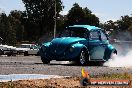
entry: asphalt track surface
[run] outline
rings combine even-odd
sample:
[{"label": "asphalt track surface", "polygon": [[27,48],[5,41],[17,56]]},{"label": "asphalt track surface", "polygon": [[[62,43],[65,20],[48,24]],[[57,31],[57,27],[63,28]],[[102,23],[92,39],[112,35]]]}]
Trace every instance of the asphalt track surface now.
[{"label": "asphalt track surface", "polygon": [[8,57],[4,56],[0,56],[0,75],[17,74],[37,74],[52,75],[69,76],[81,76],[81,68],[84,67],[84,69],[88,71],[90,74],[91,75],[100,75],[104,74],[119,73],[132,73],[132,68],[118,67],[114,67],[98,66],[94,66],[94,63],[93,65],[83,66],[79,66],[76,64],[75,64],[68,62],[53,61],[52,60],[50,64],[43,64],[39,56],[14,56]]}]

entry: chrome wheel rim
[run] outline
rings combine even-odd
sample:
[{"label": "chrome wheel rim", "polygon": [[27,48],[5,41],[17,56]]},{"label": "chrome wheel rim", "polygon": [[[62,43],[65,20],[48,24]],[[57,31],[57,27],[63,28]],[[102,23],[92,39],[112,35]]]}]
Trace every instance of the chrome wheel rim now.
[{"label": "chrome wheel rim", "polygon": [[80,55],[80,63],[83,65],[84,64],[86,60],[85,59],[85,52],[83,50]]}]

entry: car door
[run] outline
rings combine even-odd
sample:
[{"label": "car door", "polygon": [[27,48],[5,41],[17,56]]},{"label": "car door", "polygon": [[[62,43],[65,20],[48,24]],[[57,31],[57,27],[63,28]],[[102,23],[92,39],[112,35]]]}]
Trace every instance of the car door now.
[{"label": "car door", "polygon": [[105,34],[103,34],[103,33],[100,29],[98,30],[91,30],[89,34],[89,46],[90,60],[93,61],[104,61],[104,53],[107,46],[107,42],[106,44],[107,40],[107,36],[106,38]]}]

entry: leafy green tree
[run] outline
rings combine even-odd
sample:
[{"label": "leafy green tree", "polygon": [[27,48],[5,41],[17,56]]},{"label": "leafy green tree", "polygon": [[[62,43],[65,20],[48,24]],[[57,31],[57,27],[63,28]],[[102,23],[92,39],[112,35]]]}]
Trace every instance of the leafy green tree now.
[{"label": "leafy green tree", "polygon": [[120,20],[117,20],[118,27],[121,31],[125,31],[128,30],[129,26],[130,27],[132,23],[132,17],[131,17],[127,15],[123,16],[122,15]]},{"label": "leafy green tree", "polygon": [[95,16],[97,15],[93,14],[92,13],[87,7],[82,10],[85,12],[85,16],[83,20],[84,21],[83,24],[87,24],[97,26],[99,26],[99,18]]},{"label": "leafy green tree", "polygon": [[59,34],[61,30],[62,32],[65,28],[64,24],[65,26],[65,17],[63,15],[59,15],[57,19],[56,18],[57,25],[56,23],[56,28],[57,32],[56,30],[57,34]]},{"label": "leafy green tree", "polygon": [[71,9],[70,9],[68,14],[67,17],[68,19],[66,23],[67,23],[67,25],[81,24],[86,25],[90,25],[99,26],[99,18],[97,17],[93,14],[92,13],[88,8],[87,8],[82,9],[84,8],[80,7],[76,2]]},{"label": "leafy green tree", "polygon": [[[54,22],[55,18],[54,20],[55,16],[54,18],[55,14],[55,0],[22,0],[25,5],[26,9],[26,13],[28,20],[28,24],[31,24],[32,26],[33,27],[28,27],[28,31],[29,31],[28,33],[32,31],[35,31],[33,32],[38,33],[39,31],[39,34],[37,34],[39,37],[45,34],[46,32],[53,31],[54,27]],[[59,15],[59,13],[63,8],[61,0],[56,0],[56,13],[58,17]],[[30,28],[34,27],[34,30]],[[36,31],[35,29],[36,27]]]},{"label": "leafy green tree", "polygon": [[111,20],[108,21],[103,24],[102,23],[102,28],[106,31],[108,32],[109,36],[109,37],[113,37],[114,38],[116,34],[117,34],[119,30],[118,29],[118,24],[115,22]]},{"label": "leafy green tree", "polygon": [[3,42],[6,44],[11,45],[15,45],[16,43],[16,31],[12,29],[12,27],[8,18],[5,13],[2,13],[0,16],[0,35],[3,39]]},{"label": "leafy green tree", "polygon": [[103,26],[103,28],[107,31],[115,30],[118,29],[118,24],[117,23],[112,21],[113,20],[108,20],[110,21],[105,22]]},{"label": "leafy green tree", "polygon": [[131,24],[128,29],[128,30],[132,35],[132,24]]},{"label": "leafy green tree", "polygon": [[22,22],[22,11],[13,10],[15,11],[11,11],[8,17],[12,28],[16,33],[16,36],[17,42],[23,41],[24,39],[24,34],[25,36],[24,32],[25,34],[24,26],[24,24],[23,26],[21,20]]},{"label": "leafy green tree", "polygon": [[68,25],[79,24],[81,24],[82,20],[83,19],[84,19],[85,14],[82,8],[83,7],[80,7],[76,2],[71,9],[70,11],[69,9],[69,12],[67,16],[68,19],[67,22]]},{"label": "leafy green tree", "polygon": [[[130,32],[132,35],[132,17],[127,15],[124,16],[121,16],[121,19],[118,20],[114,22],[111,20],[108,21],[103,24],[103,28],[107,31],[110,31],[112,37],[113,36],[114,38],[118,38],[118,35],[123,36],[125,33],[125,36],[128,32],[128,36]],[[130,38],[125,38],[128,39]]]},{"label": "leafy green tree", "polygon": [[8,23],[7,22],[7,17],[5,13],[1,13],[0,16],[0,36],[3,40],[4,44],[6,42],[6,38],[7,34],[5,28],[8,26],[4,24]]}]

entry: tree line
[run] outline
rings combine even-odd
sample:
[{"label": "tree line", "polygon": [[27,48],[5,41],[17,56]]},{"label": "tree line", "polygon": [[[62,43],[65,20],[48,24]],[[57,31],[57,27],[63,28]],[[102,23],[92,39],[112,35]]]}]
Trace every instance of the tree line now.
[{"label": "tree line", "polygon": [[[22,0],[25,5],[26,10],[24,11],[19,11],[15,10],[11,11],[9,15],[8,16],[4,13],[0,13],[0,36],[3,40],[3,43],[11,45],[14,45],[21,42],[21,41],[40,42],[45,42],[50,40],[53,39],[54,25],[56,19],[56,26],[57,34],[61,31],[63,31],[66,26],[78,24],[89,25],[99,26],[107,31],[109,31],[115,38],[117,33],[122,31],[123,32],[130,31],[128,32],[132,33],[132,16],[125,15],[120,17],[122,18],[114,22],[111,20],[108,21],[104,23],[100,23],[99,19],[96,15],[92,13],[92,11],[87,8],[88,7],[83,8],[78,5],[78,3],[73,4],[73,6],[69,11],[67,15],[61,15],[60,13],[63,9],[64,7],[62,1],[60,0]],[[55,15],[55,4],[56,6],[56,18]]]}]

